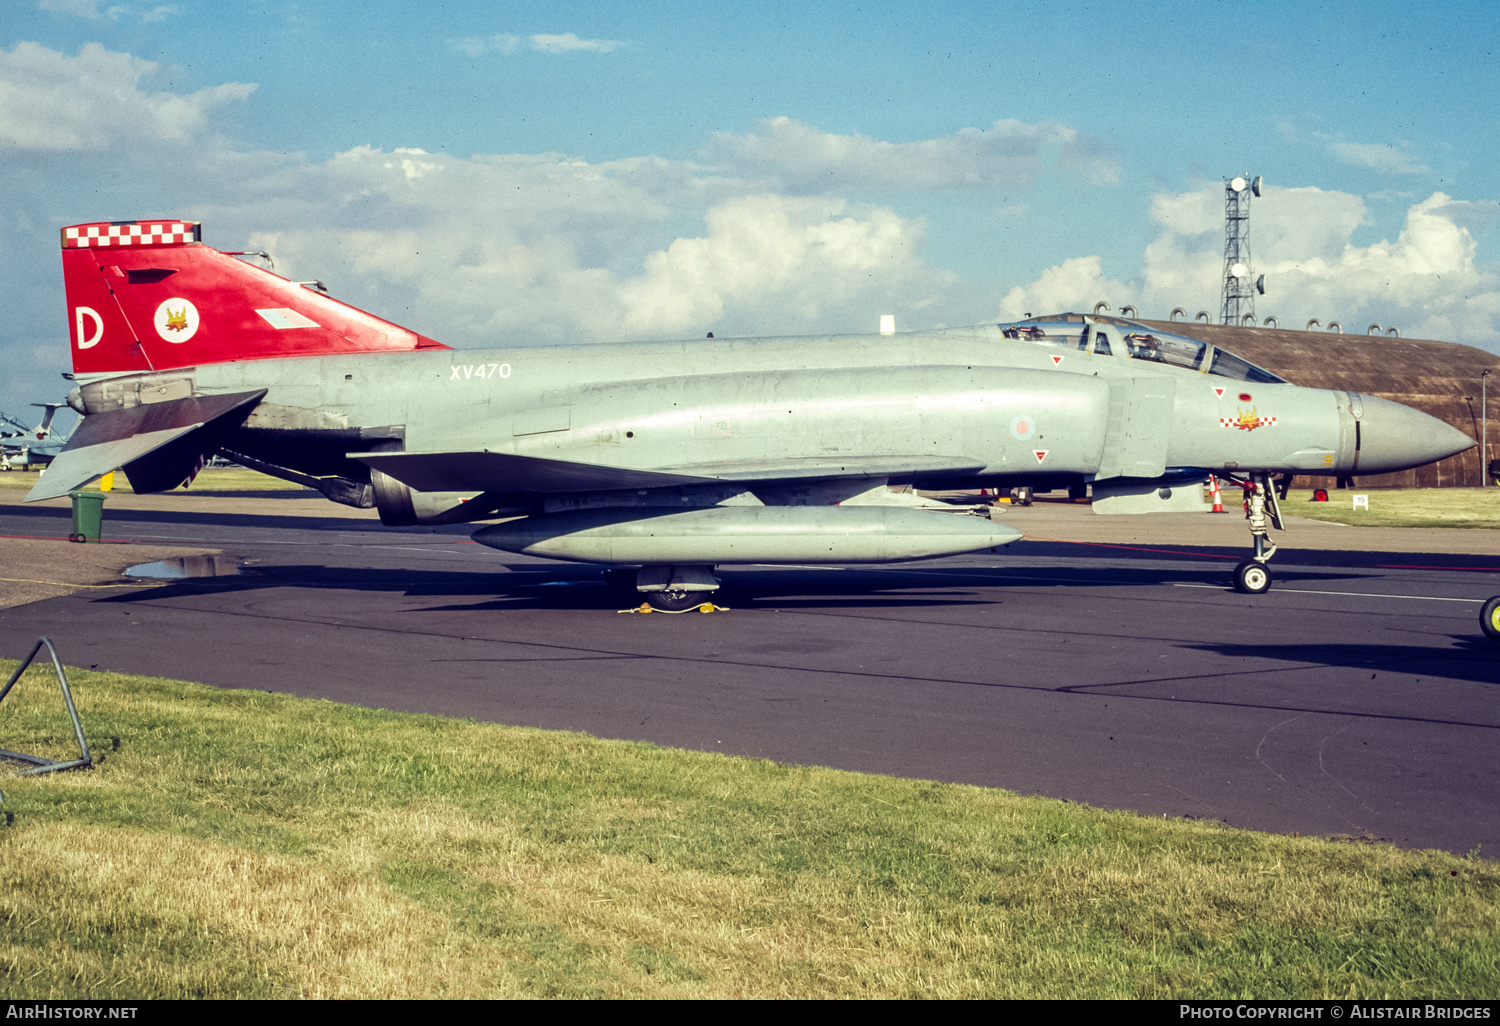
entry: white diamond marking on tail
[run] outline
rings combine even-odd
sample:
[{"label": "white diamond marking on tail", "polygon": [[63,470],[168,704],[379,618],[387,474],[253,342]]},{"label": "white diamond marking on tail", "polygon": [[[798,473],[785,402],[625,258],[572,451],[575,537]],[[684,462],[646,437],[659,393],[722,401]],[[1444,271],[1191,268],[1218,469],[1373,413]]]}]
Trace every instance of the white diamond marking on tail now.
[{"label": "white diamond marking on tail", "polygon": [[255,311],[258,315],[274,328],[281,329],[320,327],[318,323],[291,308],[274,308],[272,309],[259,309]]}]

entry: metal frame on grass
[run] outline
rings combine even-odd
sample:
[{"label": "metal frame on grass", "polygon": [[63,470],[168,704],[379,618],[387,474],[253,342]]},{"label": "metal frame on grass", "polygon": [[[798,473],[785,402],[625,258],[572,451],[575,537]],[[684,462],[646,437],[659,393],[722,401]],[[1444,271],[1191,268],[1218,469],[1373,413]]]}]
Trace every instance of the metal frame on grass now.
[{"label": "metal frame on grass", "polygon": [[68,713],[71,719],[81,754],[79,759],[68,761],[57,761],[33,755],[0,749],[0,758],[31,764],[31,768],[20,771],[17,775],[33,775],[92,766],[93,762],[82,729],[80,719],[66,677],[55,648],[47,637],[42,636],[0,691],[1,703],[44,645],[49,651]]}]

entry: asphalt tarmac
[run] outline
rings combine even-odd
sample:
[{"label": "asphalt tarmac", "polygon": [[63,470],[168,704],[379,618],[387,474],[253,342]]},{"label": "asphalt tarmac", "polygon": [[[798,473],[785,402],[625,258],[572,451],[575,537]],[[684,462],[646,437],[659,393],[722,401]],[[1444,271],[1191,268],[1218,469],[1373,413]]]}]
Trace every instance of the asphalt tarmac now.
[{"label": "asphalt tarmac", "polygon": [[[1302,538],[1335,537],[1332,549],[1298,548],[1297,527],[1281,536],[1273,591],[1253,598],[1229,590],[1229,572],[1249,546],[1242,519],[1198,514],[1096,518],[1082,507],[1040,504],[1009,519],[1033,537],[994,554],[884,567],[723,567],[722,614],[620,613],[638,600],[604,585],[599,569],[501,554],[469,542],[467,528],[388,530],[367,514],[288,494],[212,502],[155,497],[110,500],[107,535],[146,543],[221,549],[243,563],[240,575],[58,596],[0,611],[0,654],[16,659],[44,632],[70,664],[520,725],[568,729],[700,750],[992,786],[1152,815],[1203,817],[1257,830],[1386,840],[1402,846],[1500,854],[1500,651],[1479,634],[1479,604],[1500,589],[1498,532],[1447,532],[1415,553],[1390,542],[1402,532],[1313,527]],[[0,496],[0,536],[64,537],[70,528],[65,505],[22,507]]]}]

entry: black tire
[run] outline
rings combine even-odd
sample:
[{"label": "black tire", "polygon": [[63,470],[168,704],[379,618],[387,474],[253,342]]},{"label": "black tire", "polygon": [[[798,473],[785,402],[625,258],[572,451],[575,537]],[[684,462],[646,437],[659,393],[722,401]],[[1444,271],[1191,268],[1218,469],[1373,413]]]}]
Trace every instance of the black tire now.
[{"label": "black tire", "polygon": [[1489,599],[1482,608],[1480,619],[1480,625],[1485,635],[1492,640],[1500,642],[1500,596],[1496,596]]},{"label": "black tire", "polygon": [[1247,594],[1263,594],[1271,589],[1272,575],[1268,566],[1254,560],[1247,560],[1238,564],[1234,572],[1234,586],[1237,591]]},{"label": "black tire", "polygon": [[699,591],[656,591],[644,593],[646,602],[655,609],[670,612],[681,612],[695,607],[709,600],[711,593]]}]

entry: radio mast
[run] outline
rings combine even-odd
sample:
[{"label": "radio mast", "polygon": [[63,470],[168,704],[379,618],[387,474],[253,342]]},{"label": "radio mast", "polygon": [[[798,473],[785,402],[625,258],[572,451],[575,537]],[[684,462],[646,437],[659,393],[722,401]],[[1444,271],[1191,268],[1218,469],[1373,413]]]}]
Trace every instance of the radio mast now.
[{"label": "radio mast", "polygon": [[1264,276],[1253,277],[1249,236],[1250,197],[1260,197],[1262,177],[1237,176],[1225,182],[1225,241],[1221,314],[1221,325],[1240,325],[1247,317],[1253,325],[1255,319],[1254,298],[1257,293],[1264,294]]}]

